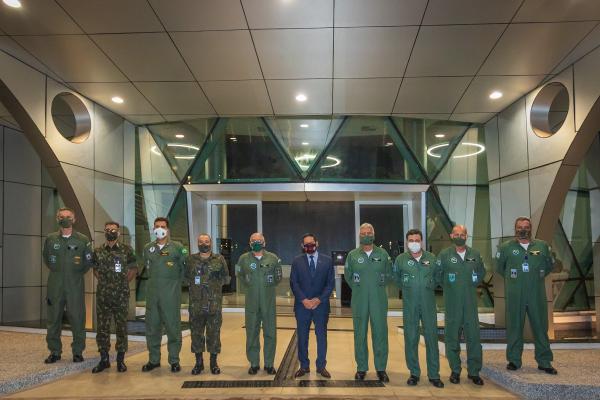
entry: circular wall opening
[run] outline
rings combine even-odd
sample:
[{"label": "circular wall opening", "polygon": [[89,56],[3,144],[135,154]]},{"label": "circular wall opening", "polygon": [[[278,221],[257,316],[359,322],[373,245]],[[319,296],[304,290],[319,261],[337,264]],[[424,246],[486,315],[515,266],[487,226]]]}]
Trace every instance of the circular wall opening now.
[{"label": "circular wall opening", "polygon": [[531,126],[535,134],[540,137],[545,138],[549,137],[555,134],[562,126],[567,117],[569,109],[569,94],[567,89],[563,84],[556,82],[548,84],[542,88],[534,99],[530,113]]},{"label": "circular wall opening", "polygon": [[91,117],[84,103],[78,97],[71,93],[64,92],[56,95],[52,101],[51,109],[51,113],[54,124],[60,134],[66,139],[74,143],[81,143],[89,137],[91,129]]}]

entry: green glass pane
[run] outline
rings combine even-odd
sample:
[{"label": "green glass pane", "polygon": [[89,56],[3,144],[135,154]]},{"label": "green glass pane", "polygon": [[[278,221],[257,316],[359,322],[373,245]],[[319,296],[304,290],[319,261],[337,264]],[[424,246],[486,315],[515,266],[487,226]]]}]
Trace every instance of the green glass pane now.
[{"label": "green glass pane", "polygon": [[417,162],[398,135],[390,119],[386,117],[349,117],[342,125],[308,178],[317,181],[376,182],[415,183],[426,182],[426,177],[422,174]]},{"label": "green glass pane", "polygon": [[443,249],[451,245],[449,234],[451,232],[454,222],[450,220],[450,219],[439,199],[439,196],[435,188],[431,188],[426,192],[427,202],[426,222],[427,230],[426,234],[428,250],[432,251],[433,253],[437,254]]},{"label": "green glass pane", "polygon": [[[435,179],[435,184],[470,185],[483,184],[488,185],[487,156],[485,145],[485,137],[483,128],[479,126],[473,126],[467,130],[458,144],[454,149],[443,168]],[[430,155],[436,153],[430,150]]]},{"label": "green glass pane", "polygon": [[286,158],[284,152],[280,147],[261,118],[237,118],[235,119],[221,119],[216,125],[192,168],[188,182],[193,183],[255,182],[283,182],[296,181],[300,179],[293,166]]},{"label": "green glass pane", "polygon": [[137,152],[136,163],[136,182],[144,184],[178,184],[179,182],[173,170],[173,166],[169,164],[165,157],[161,151],[159,146],[152,136],[149,130],[145,127],[137,127],[136,152]]},{"label": "green glass pane", "polygon": [[170,234],[171,239],[181,242],[184,246],[189,247],[189,232],[188,227],[187,204],[187,192],[181,187],[170,210],[168,216],[169,220]]},{"label": "green glass pane", "polygon": [[414,154],[424,170],[427,172],[429,179],[433,179],[439,171],[445,164],[451,152],[471,124],[460,122],[440,120],[419,119],[398,117],[393,117],[392,120],[405,141]]},{"label": "green glass pane", "polygon": [[441,206],[451,222],[455,224],[465,225],[467,229],[469,237],[467,241],[467,245],[472,245],[472,241],[489,239],[491,235],[490,223],[489,190],[487,186],[469,186],[435,185],[435,189],[438,194]]},{"label": "green glass pane", "polygon": [[302,175],[306,176],[308,172],[332,138],[344,119],[340,117],[312,117],[308,118],[300,117],[289,117],[285,118],[277,117],[270,117],[265,119],[270,128],[277,139],[290,158],[295,162]]},{"label": "green glass pane", "polygon": [[155,218],[168,216],[167,215],[172,206],[179,188],[179,185],[142,185],[141,188],[143,198],[146,221],[149,230],[151,230]]},{"label": "green glass pane", "polygon": [[204,119],[197,119],[178,122],[172,122],[147,126],[160,150],[170,164],[172,169],[180,181],[183,179],[201,148],[216,120],[215,118],[206,118]]}]

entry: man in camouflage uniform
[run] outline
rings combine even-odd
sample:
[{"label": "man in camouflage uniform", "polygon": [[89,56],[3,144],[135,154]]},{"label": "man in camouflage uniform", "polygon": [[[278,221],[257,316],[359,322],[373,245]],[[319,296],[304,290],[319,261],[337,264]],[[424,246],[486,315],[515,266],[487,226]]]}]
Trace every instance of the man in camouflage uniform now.
[{"label": "man in camouflage uniform", "polygon": [[94,274],[98,280],[96,297],[97,329],[96,341],[101,358],[97,366],[93,368],[92,373],[98,373],[109,367],[110,333],[111,320],[114,319],[116,332],[117,368],[118,372],[125,372],[127,368],[124,362],[124,355],[128,348],[127,329],[127,320],[129,297],[129,282],[136,276],[137,270],[136,261],[133,249],[127,244],[118,242],[120,224],[112,221],[105,224],[105,234],[106,242],[94,250]]},{"label": "man in camouflage uniform", "polygon": [[222,323],[222,286],[229,283],[230,277],[226,261],[222,255],[212,253],[211,248],[212,243],[211,238],[208,234],[200,234],[198,238],[199,253],[191,255],[188,259],[186,269],[186,281],[189,286],[189,313],[191,333],[191,350],[195,355],[196,363],[192,371],[193,376],[199,374],[204,370],[203,353],[205,349],[210,353],[210,368],[212,374],[220,374],[220,369],[217,363],[217,355],[221,352],[220,330]]},{"label": "man in camouflage uniform", "polygon": [[73,362],[80,362],[84,360],[82,354],[85,347],[85,314],[84,275],[92,265],[92,249],[90,241],[86,236],[74,230],[75,214],[72,209],[64,207],[58,210],[56,219],[60,227],[59,231],[49,234],[44,243],[43,252],[43,259],[50,272],[48,277],[46,302],[48,307],[47,316],[47,333],[46,340],[51,354],[44,361],[48,364],[54,363],[61,359],[62,346],[61,339],[62,320],[65,309],[72,330],[73,338],[72,346]]}]

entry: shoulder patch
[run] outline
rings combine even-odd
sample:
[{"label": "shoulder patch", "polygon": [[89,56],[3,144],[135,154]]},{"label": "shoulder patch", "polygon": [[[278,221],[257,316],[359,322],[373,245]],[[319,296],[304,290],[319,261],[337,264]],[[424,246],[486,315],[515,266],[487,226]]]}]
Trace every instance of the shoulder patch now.
[{"label": "shoulder patch", "polygon": [[184,247],[183,246],[181,253],[182,251],[183,256],[184,255],[188,254],[188,250]]}]

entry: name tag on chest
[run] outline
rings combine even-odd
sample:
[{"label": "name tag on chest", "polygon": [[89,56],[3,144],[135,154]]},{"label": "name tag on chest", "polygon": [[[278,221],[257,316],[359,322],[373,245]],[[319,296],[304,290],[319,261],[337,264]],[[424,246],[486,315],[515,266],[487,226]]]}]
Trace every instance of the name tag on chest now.
[{"label": "name tag on chest", "polygon": [[116,273],[121,273],[122,271],[122,264],[119,262],[118,262],[114,264],[114,269]]}]

